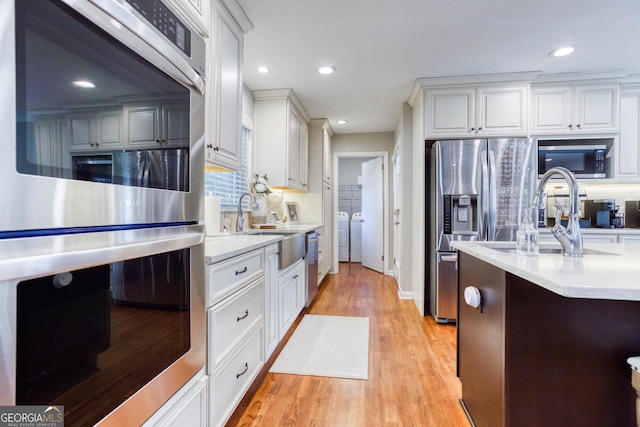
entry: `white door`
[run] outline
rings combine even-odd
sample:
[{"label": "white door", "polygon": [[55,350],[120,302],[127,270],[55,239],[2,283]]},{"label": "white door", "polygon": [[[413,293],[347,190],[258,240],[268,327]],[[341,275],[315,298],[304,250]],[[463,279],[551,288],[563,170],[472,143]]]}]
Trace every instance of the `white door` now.
[{"label": "white door", "polygon": [[384,263],[383,259],[384,251],[383,235],[384,231],[383,218],[384,220],[383,205],[383,159],[379,157],[362,164],[362,212],[363,216],[362,231],[362,265],[373,270],[380,272],[384,272]]},{"label": "white door", "polygon": [[400,284],[400,262],[401,246],[402,242],[401,237],[402,231],[400,219],[401,218],[400,211],[402,203],[402,189],[401,184],[402,177],[400,147],[399,143],[398,143],[394,152],[393,159],[393,214],[393,228],[394,232],[393,249],[393,273],[396,283]]}]

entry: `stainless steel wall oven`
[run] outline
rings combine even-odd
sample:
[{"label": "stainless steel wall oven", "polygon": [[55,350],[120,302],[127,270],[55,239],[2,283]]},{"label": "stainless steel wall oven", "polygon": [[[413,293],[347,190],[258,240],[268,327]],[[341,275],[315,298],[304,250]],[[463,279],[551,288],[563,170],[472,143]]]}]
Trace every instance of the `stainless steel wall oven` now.
[{"label": "stainless steel wall oven", "polygon": [[0,242],[0,385],[0,405],[64,405],[66,426],[81,426],[98,424],[107,426],[140,425],[202,368],[205,362],[204,277],[203,226],[194,225],[11,239]]},{"label": "stainless steel wall oven", "polygon": [[[1,86],[0,125],[3,130],[0,161],[0,197],[7,206],[18,207],[0,210],[0,238],[30,235],[57,234],[62,229],[73,232],[84,227],[138,227],[142,224],[162,225],[190,223],[199,221],[203,181],[202,153],[204,145],[204,41],[197,32],[191,30],[160,0],[139,1],[129,0],[8,0],[0,6],[2,44],[0,49],[3,60],[0,66]],[[77,160],[112,158],[111,176],[87,177],[81,169],[88,165]]]},{"label": "stainless steel wall oven", "polygon": [[0,2],[0,97],[0,124],[3,130],[0,140],[0,198],[3,202],[0,221],[0,405],[41,404],[65,405],[65,425],[140,425],[205,366],[203,211],[204,79],[205,44],[203,38],[180,20],[179,12],[159,0],[10,0]]}]

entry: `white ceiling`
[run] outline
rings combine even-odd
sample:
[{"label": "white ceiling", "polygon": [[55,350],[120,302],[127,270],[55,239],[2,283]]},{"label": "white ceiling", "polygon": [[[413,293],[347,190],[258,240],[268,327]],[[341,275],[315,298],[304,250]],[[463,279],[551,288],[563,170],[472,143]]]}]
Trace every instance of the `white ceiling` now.
[{"label": "white ceiling", "polygon": [[[532,71],[541,71],[546,74],[594,71],[623,70],[640,74],[640,0],[397,0],[237,0],[255,28],[245,35],[244,80],[250,90],[292,88],[312,118],[327,118],[336,133],[352,133],[394,131],[399,117],[402,103],[406,102],[416,78]],[[549,51],[568,44],[574,45],[577,51],[568,57],[552,58]],[[326,64],[335,66],[337,71],[329,76],[320,75],[316,68]],[[271,70],[266,76],[255,71],[259,65],[267,65]],[[347,125],[336,125],[338,119],[348,120]]]}]

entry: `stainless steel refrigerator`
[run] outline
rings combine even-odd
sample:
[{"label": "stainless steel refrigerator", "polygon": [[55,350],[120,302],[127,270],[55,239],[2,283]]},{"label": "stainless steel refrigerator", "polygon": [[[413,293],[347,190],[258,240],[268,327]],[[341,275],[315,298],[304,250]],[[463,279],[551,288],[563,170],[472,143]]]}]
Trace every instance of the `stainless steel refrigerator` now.
[{"label": "stainless steel refrigerator", "polygon": [[443,323],[457,320],[457,252],[449,244],[455,240],[478,241],[514,241],[522,213],[522,208],[530,205],[537,185],[536,140],[523,138],[518,139],[489,139],[436,141],[425,158],[430,159],[429,172],[430,195],[427,199],[427,208],[430,225],[427,239],[429,266],[429,292],[430,310],[436,321]]}]

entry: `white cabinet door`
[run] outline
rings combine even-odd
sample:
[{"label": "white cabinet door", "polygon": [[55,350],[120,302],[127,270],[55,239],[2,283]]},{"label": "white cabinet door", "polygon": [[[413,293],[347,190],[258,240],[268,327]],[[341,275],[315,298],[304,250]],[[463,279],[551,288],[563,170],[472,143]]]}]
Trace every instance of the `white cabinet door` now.
[{"label": "white cabinet door", "polygon": [[295,264],[293,271],[296,282],[296,316],[304,308],[306,300],[307,294],[307,285],[306,264],[306,260],[304,259]]},{"label": "white cabinet door", "polygon": [[309,133],[307,124],[299,117],[299,146],[298,167],[299,183],[303,192],[308,190],[308,136]]},{"label": "white cabinet door", "polygon": [[288,161],[286,166],[289,186],[293,188],[297,188],[301,186],[300,166],[301,147],[300,134],[300,120],[297,112],[292,103],[289,103],[288,116],[288,133],[287,137],[288,153]]},{"label": "white cabinet door", "polygon": [[210,50],[211,58],[215,58],[214,67],[210,67],[214,73],[209,77],[213,79],[215,88],[208,96],[208,104],[213,117],[207,120],[207,140],[205,155],[206,162],[212,165],[234,170],[239,170],[241,166],[242,120],[242,73],[243,35],[237,24],[222,5],[215,2],[214,29],[216,36],[210,43]]},{"label": "white cabinet door", "polygon": [[[203,427],[207,426],[208,418],[208,378],[205,374],[195,383],[191,389],[186,390],[186,392],[168,411],[166,415],[156,422],[152,419],[143,425],[146,427],[182,427],[186,426],[195,427]],[[181,390],[177,393],[182,393],[185,391]]]},{"label": "white cabinet door", "polygon": [[278,313],[278,305],[279,301],[278,294],[279,290],[278,283],[278,244],[269,246],[265,250],[266,257],[265,270],[265,360],[268,360],[279,342]]},{"label": "white cabinet door", "polygon": [[123,109],[116,109],[114,110],[107,110],[97,111],[95,117],[96,132],[95,143],[97,148],[108,149],[115,149],[123,147]]},{"label": "white cabinet door", "polygon": [[296,311],[296,302],[297,282],[294,276],[293,268],[289,268],[281,273],[279,277],[279,313],[278,317],[279,327],[279,340],[282,340],[293,323],[298,313]]},{"label": "white cabinet door", "polygon": [[574,126],[576,132],[590,133],[617,132],[619,127],[618,120],[619,116],[620,94],[620,89],[619,85],[595,85],[593,86],[576,86],[575,91]]},{"label": "white cabinet door", "polygon": [[619,127],[620,103],[620,86],[616,84],[610,85],[597,85],[570,86],[544,86],[532,88],[532,135],[554,134],[558,135],[584,133],[617,133]]},{"label": "white cabinet door", "polygon": [[600,234],[583,233],[583,243],[617,243],[617,235],[613,233],[604,235]]},{"label": "white cabinet door", "polygon": [[331,142],[331,137],[326,129],[323,128],[323,141],[322,145],[323,161],[323,181],[331,185],[331,178],[332,170],[331,172],[332,165]]},{"label": "white cabinet door", "polygon": [[144,105],[142,106],[128,106],[124,109],[125,119],[126,139],[125,146],[132,148],[147,148],[155,146],[160,146],[160,133],[161,107],[158,105]]},{"label": "white cabinet door", "polygon": [[89,150],[95,149],[93,137],[94,115],[91,113],[74,113],[69,116],[70,144],[70,151]]},{"label": "white cabinet door", "polygon": [[553,133],[564,133],[569,132],[572,128],[572,86],[561,86],[559,87],[550,87],[532,88],[532,134]]},{"label": "white cabinet door", "polygon": [[184,103],[162,105],[162,139],[163,147],[189,147],[190,129],[190,114],[189,105]]},{"label": "white cabinet door", "polygon": [[427,136],[435,138],[453,136],[468,136],[473,135],[475,128],[475,110],[476,106],[475,95],[475,88],[469,88],[447,89],[432,89],[427,91]]},{"label": "white cabinet door", "polygon": [[640,235],[632,235],[620,234],[619,237],[619,243],[636,244],[640,244]]},{"label": "white cabinet door", "polygon": [[528,97],[529,89],[528,85],[497,85],[491,86],[428,89],[427,94],[427,137],[432,138],[468,137],[479,136],[487,137],[496,136],[525,136],[528,131]]},{"label": "white cabinet door", "polygon": [[512,135],[526,135],[528,131],[528,125],[527,110],[528,102],[528,86],[497,86],[495,87],[482,87],[478,88],[478,118],[476,122],[476,134],[481,135],[493,136]]},{"label": "white cabinet door", "polygon": [[627,93],[622,95],[621,102],[619,144],[616,151],[617,165],[617,177],[635,179],[640,178],[640,151],[639,147],[640,141],[640,92],[636,93]]},{"label": "white cabinet door", "polygon": [[122,148],[123,144],[122,131],[122,109],[110,109],[106,110],[92,110],[74,113],[69,116],[70,143],[69,150],[74,151],[109,150]]}]

